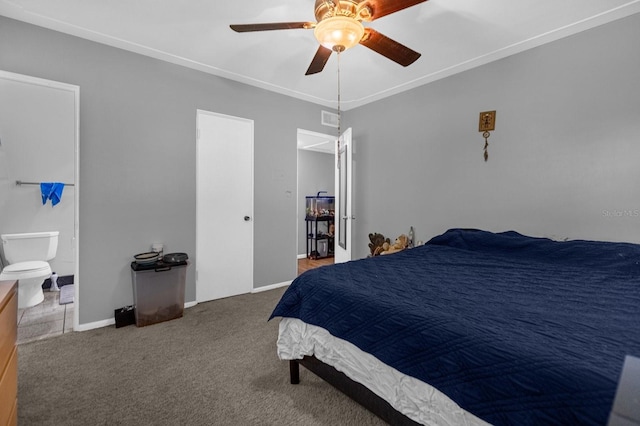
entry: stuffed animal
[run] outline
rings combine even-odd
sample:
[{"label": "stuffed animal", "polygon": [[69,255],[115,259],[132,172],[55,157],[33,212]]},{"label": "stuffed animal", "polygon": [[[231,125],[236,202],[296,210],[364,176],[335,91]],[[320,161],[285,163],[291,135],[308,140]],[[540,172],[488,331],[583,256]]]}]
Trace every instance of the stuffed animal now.
[{"label": "stuffed animal", "polygon": [[389,238],[385,238],[383,234],[375,233],[370,233],[369,238],[371,242],[368,245],[371,252],[370,256],[376,256],[380,254],[383,250],[383,246],[386,242],[387,246],[390,242]]},{"label": "stuffed animal", "polygon": [[384,255],[395,253],[403,250],[407,248],[408,244],[408,237],[403,234],[396,239],[392,245],[387,243],[383,244],[383,251],[379,254]]}]

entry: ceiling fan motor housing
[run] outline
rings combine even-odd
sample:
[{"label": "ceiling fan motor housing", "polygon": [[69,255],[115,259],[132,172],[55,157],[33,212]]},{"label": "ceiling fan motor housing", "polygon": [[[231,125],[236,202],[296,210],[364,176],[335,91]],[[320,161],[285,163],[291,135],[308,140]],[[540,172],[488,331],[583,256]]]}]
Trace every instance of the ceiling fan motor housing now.
[{"label": "ceiling fan motor housing", "polygon": [[357,0],[342,0],[336,1],[316,0],[315,5],[315,16],[317,21],[319,22],[327,18],[338,16],[343,16],[355,19],[359,21],[371,21],[371,10],[367,5],[367,1]]}]

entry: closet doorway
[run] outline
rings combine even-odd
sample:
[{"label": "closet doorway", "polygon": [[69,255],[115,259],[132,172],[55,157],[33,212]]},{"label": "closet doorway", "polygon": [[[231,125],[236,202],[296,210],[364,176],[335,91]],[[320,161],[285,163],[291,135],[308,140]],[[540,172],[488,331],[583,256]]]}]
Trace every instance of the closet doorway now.
[{"label": "closet doorway", "polygon": [[302,129],[298,129],[297,134],[297,188],[296,219],[297,229],[297,253],[298,273],[320,266],[333,263],[333,257],[317,259],[307,259],[307,231],[305,219],[306,197],[316,195],[321,191],[326,191],[324,195],[333,196],[335,191],[335,145],[336,135],[323,134]]}]

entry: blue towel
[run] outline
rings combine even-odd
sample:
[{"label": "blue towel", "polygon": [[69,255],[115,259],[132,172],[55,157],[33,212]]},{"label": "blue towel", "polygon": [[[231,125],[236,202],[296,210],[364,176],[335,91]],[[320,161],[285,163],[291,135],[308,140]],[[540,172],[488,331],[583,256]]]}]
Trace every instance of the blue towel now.
[{"label": "blue towel", "polygon": [[42,182],[40,185],[42,197],[42,204],[45,205],[47,200],[48,200],[50,194],[54,183],[50,183]]},{"label": "blue towel", "polygon": [[57,205],[61,201],[62,194],[64,187],[64,183],[56,182],[43,182],[40,184],[42,196],[42,202],[44,206],[47,200],[51,200],[53,206]]}]

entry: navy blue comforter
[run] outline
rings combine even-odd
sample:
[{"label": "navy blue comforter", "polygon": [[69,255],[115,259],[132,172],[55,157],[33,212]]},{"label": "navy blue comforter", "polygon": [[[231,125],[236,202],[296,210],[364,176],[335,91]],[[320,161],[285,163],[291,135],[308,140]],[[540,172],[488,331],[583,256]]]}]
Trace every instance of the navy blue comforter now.
[{"label": "navy blue comforter", "polygon": [[640,245],[586,241],[555,242],[547,239],[527,237],[514,232],[495,234],[483,231],[453,229],[433,239],[423,246],[395,254],[338,264],[309,271],[297,278],[284,294],[271,317],[293,317],[328,330],[332,335],[348,341],[400,371],[430,384],[447,395],[466,410],[495,425],[585,424],[602,426],[607,422],[625,354],[640,356]]}]

